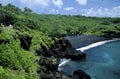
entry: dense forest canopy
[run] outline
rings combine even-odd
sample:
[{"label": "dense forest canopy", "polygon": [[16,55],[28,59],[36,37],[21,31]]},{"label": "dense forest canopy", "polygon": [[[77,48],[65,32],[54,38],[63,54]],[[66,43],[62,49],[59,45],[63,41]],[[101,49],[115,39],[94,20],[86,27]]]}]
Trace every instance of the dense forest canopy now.
[{"label": "dense forest canopy", "polygon": [[[113,18],[107,17],[103,18],[95,17],[88,17],[77,15],[64,15],[56,14],[58,15],[46,14],[41,14],[33,13],[32,10],[26,7],[24,9],[24,11],[23,11],[17,7],[11,4],[5,5],[7,6],[2,6],[2,4],[0,4],[0,50],[0,79],[39,79],[39,78],[36,71],[39,66],[38,63],[38,61],[40,58],[36,56],[35,51],[37,49],[41,47],[41,46],[45,46],[48,50],[50,46],[54,44],[53,36],[56,40],[57,39],[62,36],[71,35],[83,34],[90,35],[103,36],[107,33],[111,32],[116,34],[119,33],[120,33],[120,18]],[[26,46],[22,45],[22,41],[26,40],[28,39],[31,41]]]},{"label": "dense forest canopy", "polygon": [[48,35],[53,36],[53,35],[57,36],[58,34],[60,35],[77,34],[88,34],[99,35],[103,35],[103,32],[106,31],[113,31],[118,32],[118,29],[116,28],[120,28],[120,18],[109,18],[111,17],[104,18],[92,17],[88,17],[77,15],[64,15],[56,14],[58,15],[46,14],[41,14],[33,13],[32,10],[26,7],[25,6],[24,11],[21,10],[17,7],[11,4],[7,4],[9,5],[3,6],[1,4],[0,9],[0,15],[1,17],[0,22],[4,24],[2,25],[8,25],[12,24],[15,29],[21,30],[21,31],[26,29],[27,28],[37,30],[42,32]]}]

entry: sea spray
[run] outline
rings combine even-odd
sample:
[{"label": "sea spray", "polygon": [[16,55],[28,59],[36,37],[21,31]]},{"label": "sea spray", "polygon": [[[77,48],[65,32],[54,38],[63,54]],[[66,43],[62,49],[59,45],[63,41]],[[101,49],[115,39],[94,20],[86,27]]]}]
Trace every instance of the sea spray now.
[{"label": "sea spray", "polygon": [[[60,71],[69,74],[69,75],[72,75],[75,70],[79,70],[79,69],[82,70],[82,69],[87,69],[90,68],[92,65],[84,61],[81,61],[81,60],[80,61],[75,61],[70,59],[61,59],[61,61],[60,61],[61,63],[58,65],[58,71]],[[75,64],[75,67],[74,67]],[[62,61],[62,62],[61,61]],[[79,63],[78,62],[79,62]]]},{"label": "sea spray", "polygon": [[58,66],[58,71],[62,71],[63,70],[63,66],[67,65],[67,63],[68,65],[71,60],[72,59],[64,59],[66,58],[60,60],[60,64]]}]

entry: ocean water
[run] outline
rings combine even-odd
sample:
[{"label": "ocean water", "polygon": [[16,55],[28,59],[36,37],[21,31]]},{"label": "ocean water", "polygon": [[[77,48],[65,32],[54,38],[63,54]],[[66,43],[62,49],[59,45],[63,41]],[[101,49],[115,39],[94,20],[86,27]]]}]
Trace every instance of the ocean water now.
[{"label": "ocean water", "polygon": [[120,79],[120,41],[118,40],[119,41],[115,41],[107,42],[102,45],[95,47],[85,50],[83,51],[87,53],[86,61],[83,62],[79,61],[73,61],[69,59],[70,60],[64,61],[63,61],[62,65],[59,66],[58,69],[60,71],[66,72],[67,73],[71,75],[72,75],[74,71],[79,69],[83,70],[93,78],[91,79]]}]

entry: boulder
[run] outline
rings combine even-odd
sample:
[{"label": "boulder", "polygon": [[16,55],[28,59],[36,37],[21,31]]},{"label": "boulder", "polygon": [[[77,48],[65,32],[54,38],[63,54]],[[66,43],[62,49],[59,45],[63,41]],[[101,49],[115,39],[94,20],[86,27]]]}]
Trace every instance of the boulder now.
[{"label": "boulder", "polygon": [[90,75],[86,74],[84,71],[80,70],[76,70],[73,74],[72,79],[91,79]]},{"label": "boulder", "polygon": [[120,70],[118,69],[119,70],[114,70],[113,73],[114,74],[118,76],[120,76]]}]

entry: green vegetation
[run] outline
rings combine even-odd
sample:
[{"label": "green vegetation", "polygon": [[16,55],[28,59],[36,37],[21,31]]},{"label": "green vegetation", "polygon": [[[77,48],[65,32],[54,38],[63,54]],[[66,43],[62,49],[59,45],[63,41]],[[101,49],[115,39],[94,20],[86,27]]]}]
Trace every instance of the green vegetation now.
[{"label": "green vegetation", "polygon": [[17,36],[16,38],[12,37],[15,35],[15,31],[11,31],[14,30],[6,27],[1,27],[3,28],[0,28],[3,31],[0,34],[0,79],[4,79],[2,78],[7,79],[38,79],[38,77],[36,71],[39,66],[39,64],[38,66],[36,61],[39,59],[30,51],[27,51],[21,48],[20,43],[20,41]]},{"label": "green vegetation", "polygon": [[78,15],[70,16],[72,15],[41,15],[31,12],[33,11],[26,7],[25,7],[24,11],[22,11],[18,8],[13,5],[9,4],[6,6],[2,6],[0,9],[0,17],[1,17],[0,21],[5,25],[7,25],[12,24],[14,29],[16,29],[22,31],[22,32],[27,30],[27,28],[35,30],[40,31],[49,36],[57,36],[66,35],[82,34],[86,34],[99,35],[99,36],[103,35],[103,32],[106,31],[111,31],[111,30],[116,32],[120,31],[119,30],[115,28],[120,26],[120,18],[109,18],[111,17],[105,18],[90,17],[86,17]]},{"label": "green vegetation", "polygon": [[[116,33],[120,33],[120,18],[104,18],[90,17],[86,17],[78,15],[70,16],[72,15],[42,15],[34,13],[29,8],[25,7],[24,11],[21,10],[13,5],[9,4],[5,6],[0,5],[0,50],[0,79],[39,79],[39,77],[37,73],[37,68],[39,67],[38,62],[39,58],[40,59],[35,53],[36,49],[40,48],[41,46],[45,46],[48,50],[50,46],[54,44],[54,41],[51,39],[54,37],[56,39],[62,36],[69,35],[83,34],[90,35],[104,36],[105,33],[103,32],[107,32],[111,31]],[[24,37],[28,37],[32,39],[27,39],[31,41],[30,46],[27,50],[22,47],[21,44],[20,38],[21,36]],[[54,64],[56,61],[56,59],[54,59],[52,63]]]}]

